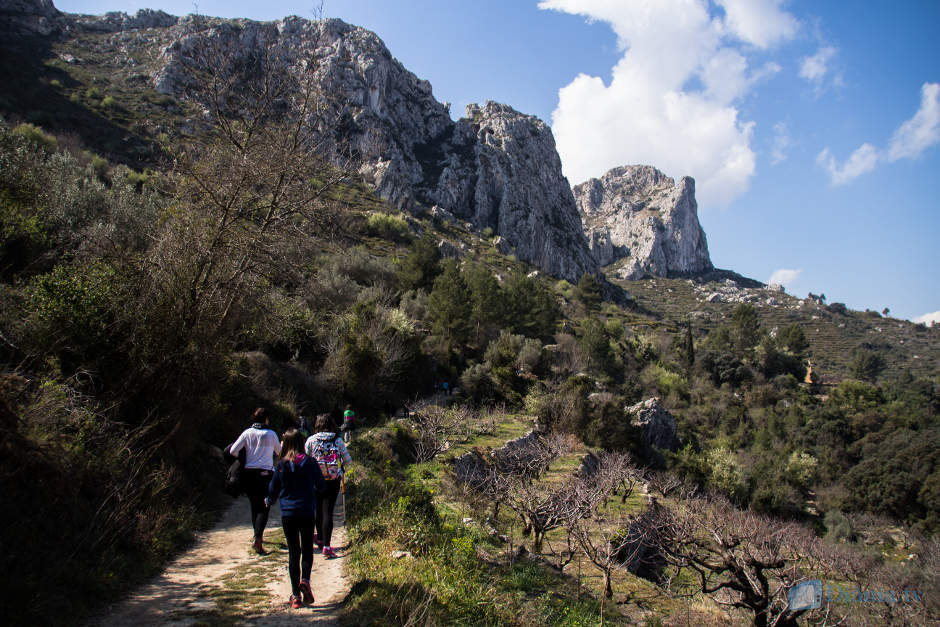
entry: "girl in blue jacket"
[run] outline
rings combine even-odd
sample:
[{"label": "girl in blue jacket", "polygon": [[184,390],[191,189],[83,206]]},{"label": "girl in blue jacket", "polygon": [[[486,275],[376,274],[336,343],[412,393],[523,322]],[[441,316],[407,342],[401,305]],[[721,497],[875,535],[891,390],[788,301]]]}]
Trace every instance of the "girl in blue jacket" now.
[{"label": "girl in blue jacket", "polygon": [[282,450],[282,459],[277,466],[269,486],[266,502],[269,507],[280,498],[283,530],[288,548],[288,567],[292,591],[289,603],[294,610],[315,601],[309,582],[313,558],[313,538],[315,522],[317,492],[324,489],[323,479],[318,462],[304,453],[305,437],[298,429],[290,429],[283,435]]}]

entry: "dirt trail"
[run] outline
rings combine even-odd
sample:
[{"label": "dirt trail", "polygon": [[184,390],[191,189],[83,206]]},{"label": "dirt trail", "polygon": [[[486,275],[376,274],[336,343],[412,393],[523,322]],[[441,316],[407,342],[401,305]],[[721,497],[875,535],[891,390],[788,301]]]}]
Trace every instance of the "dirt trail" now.
[{"label": "dirt trail", "polygon": [[168,565],[164,572],[90,624],[102,627],[167,625],[226,624],[274,626],[304,624],[328,626],[338,625],[338,611],[350,588],[350,582],[342,575],[348,545],[343,514],[343,494],[335,506],[333,546],[339,557],[335,559],[325,559],[316,552],[310,584],[317,602],[313,605],[294,611],[287,606],[290,588],[287,570],[287,551],[280,526],[280,512],[276,505],[272,510],[264,541],[268,556],[257,556],[251,549],[252,530],[249,521],[248,501],[244,498],[234,500],[215,527],[199,534],[193,547]]}]

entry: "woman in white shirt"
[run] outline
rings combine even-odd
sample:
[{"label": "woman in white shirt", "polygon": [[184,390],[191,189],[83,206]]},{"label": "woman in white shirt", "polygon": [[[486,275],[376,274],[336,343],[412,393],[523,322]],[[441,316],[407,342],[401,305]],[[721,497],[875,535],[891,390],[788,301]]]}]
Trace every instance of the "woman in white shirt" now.
[{"label": "woman in white shirt", "polygon": [[243,447],[246,452],[245,468],[242,474],[242,485],[250,504],[254,536],[253,548],[259,555],[266,555],[262,543],[263,534],[268,518],[269,508],[265,503],[269,484],[273,475],[275,455],[281,452],[281,443],[275,432],[268,427],[268,413],[262,408],[257,408],[253,415],[255,423],[243,432],[229,448],[230,455],[237,456]]}]

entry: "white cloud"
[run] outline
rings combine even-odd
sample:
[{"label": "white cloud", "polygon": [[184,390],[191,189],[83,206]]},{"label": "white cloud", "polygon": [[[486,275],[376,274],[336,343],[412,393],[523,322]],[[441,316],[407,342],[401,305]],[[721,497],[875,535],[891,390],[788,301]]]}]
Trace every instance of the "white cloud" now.
[{"label": "white cloud", "polygon": [[799,24],[792,15],[780,10],[780,0],[772,0],[765,2],[756,2],[752,0],[717,0],[718,4],[722,6],[726,13],[725,26],[742,40],[761,48],[767,48],[780,41],[791,38],[796,34]]},{"label": "white cloud", "polygon": [[658,0],[654,2],[625,2],[621,0],[542,0],[538,6],[609,23],[618,37],[623,56],[614,68],[609,85],[600,78],[581,74],[559,91],[559,102],[552,116],[552,128],[566,175],[574,185],[620,165],[641,163],[653,165],[675,177],[689,175],[696,177],[698,201],[705,206],[727,204],[746,191],[757,161],[751,146],[753,123],[740,118],[735,103],[753,88],[754,83],[780,70],[778,65],[769,62],[756,71],[749,68],[747,53],[755,47],[764,48],[793,36],[799,26],[794,18],[781,10],[779,0],[718,0],[725,12],[711,12],[707,0]]},{"label": "white cloud", "polygon": [[926,323],[928,327],[936,324],[940,324],[940,311],[935,311],[935,312],[924,314],[920,316],[913,318],[912,322],[919,323]]},{"label": "white cloud", "polygon": [[774,134],[771,152],[771,161],[772,165],[776,165],[786,160],[788,156],[788,151],[793,142],[789,132],[789,129],[786,123],[781,121],[774,124],[773,129]]},{"label": "white cloud", "polygon": [[895,132],[891,140],[888,150],[888,159],[892,162],[902,158],[915,158],[921,155],[926,149],[940,141],[940,103],[937,98],[940,94],[940,84],[934,83],[924,83],[921,89],[921,105],[914,117],[904,122]]},{"label": "white cloud", "polygon": [[817,164],[828,172],[832,185],[842,185],[875,168],[878,162],[886,159],[893,162],[903,158],[917,158],[927,149],[940,142],[940,83],[924,83],[921,89],[921,105],[914,117],[902,123],[894,133],[887,151],[880,151],[870,143],[865,143],[853,153],[843,165],[839,166],[827,147],[816,158]]},{"label": "white cloud", "polygon": [[768,284],[778,284],[787,288],[798,279],[803,269],[779,269],[774,271],[768,281]]},{"label": "white cloud", "polygon": [[823,46],[815,54],[802,60],[799,75],[801,77],[814,83],[820,85],[825,77],[829,72],[829,64],[836,54],[836,48],[829,46]]},{"label": "white cloud", "polygon": [[819,154],[816,160],[818,165],[827,171],[832,185],[843,185],[853,180],[859,176],[874,169],[879,158],[877,149],[869,143],[865,143],[856,150],[843,165],[839,166],[827,147]]}]

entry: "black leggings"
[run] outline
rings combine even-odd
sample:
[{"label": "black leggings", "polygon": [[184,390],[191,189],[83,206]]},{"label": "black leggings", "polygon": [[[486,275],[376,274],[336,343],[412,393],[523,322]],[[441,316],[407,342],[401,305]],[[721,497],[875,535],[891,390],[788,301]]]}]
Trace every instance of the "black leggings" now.
[{"label": "black leggings", "polygon": [[265,505],[264,500],[268,493],[268,487],[274,471],[258,469],[244,469],[243,474],[243,486],[251,508],[251,515],[255,539],[261,540],[267,523],[269,512],[269,508]]},{"label": "black leggings", "polygon": [[300,596],[299,583],[301,579],[309,581],[313,562],[313,542],[314,520],[313,516],[296,515],[282,517],[282,525],[289,553],[288,560],[288,568],[293,595]]},{"label": "black leggings", "polygon": [[333,511],[339,494],[341,479],[324,480],[325,489],[317,492],[316,525],[319,535],[319,540],[325,547],[331,547],[331,539],[333,528]]}]

